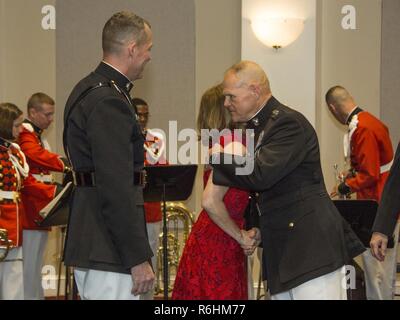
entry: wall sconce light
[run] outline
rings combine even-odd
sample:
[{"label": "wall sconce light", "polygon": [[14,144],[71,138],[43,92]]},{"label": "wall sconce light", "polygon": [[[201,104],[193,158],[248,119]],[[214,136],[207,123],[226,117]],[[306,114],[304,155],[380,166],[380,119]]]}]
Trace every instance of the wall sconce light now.
[{"label": "wall sconce light", "polygon": [[252,21],[251,25],[254,32],[258,40],[259,40],[264,44],[277,50],[280,48],[287,46],[296,40],[300,35],[304,29],[304,22],[302,19],[294,18],[265,18],[263,19],[259,19]]}]

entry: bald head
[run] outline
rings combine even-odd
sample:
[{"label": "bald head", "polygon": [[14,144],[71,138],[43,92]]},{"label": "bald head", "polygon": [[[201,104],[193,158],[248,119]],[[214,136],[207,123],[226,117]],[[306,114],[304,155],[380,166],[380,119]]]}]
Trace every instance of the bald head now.
[{"label": "bald head", "polygon": [[328,90],[326,94],[326,102],[328,105],[331,104],[340,105],[345,103],[349,101],[353,101],[353,99],[349,93],[344,87],[340,86],[335,86]]},{"label": "bald head", "polygon": [[352,111],[356,106],[353,98],[350,94],[344,87],[340,86],[334,86],[328,90],[325,96],[325,99],[329,109],[338,121],[345,124],[348,117]]},{"label": "bald head", "polygon": [[223,84],[223,94],[225,97],[224,105],[230,113],[233,122],[246,122],[252,118],[266,103],[272,95],[268,78],[263,69],[256,63],[249,61],[243,61],[230,67],[225,73]]},{"label": "bald head", "polygon": [[237,86],[258,86],[263,93],[267,94],[271,93],[270,85],[269,80],[265,72],[257,63],[250,61],[241,61],[228,69],[225,73],[225,77],[228,75],[235,75],[239,81]]}]

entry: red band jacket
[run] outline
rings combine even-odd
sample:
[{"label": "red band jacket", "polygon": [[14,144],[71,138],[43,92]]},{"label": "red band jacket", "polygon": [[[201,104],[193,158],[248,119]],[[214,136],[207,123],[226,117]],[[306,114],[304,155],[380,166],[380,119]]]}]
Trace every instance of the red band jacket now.
[{"label": "red band jacket", "polygon": [[64,162],[58,154],[53,153],[48,150],[48,145],[46,141],[42,141],[41,136],[42,131],[30,122],[25,121],[23,130],[20,134],[19,139],[20,146],[25,155],[30,168],[30,175],[26,182],[22,195],[22,199],[25,205],[26,214],[23,223],[24,229],[37,230],[44,230],[38,226],[36,222],[42,219],[39,214],[40,210],[47,205],[49,201],[53,198],[56,192],[56,186],[52,184],[50,171],[63,172],[65,167]]},{"label": "red band jacket", "polygon": [[8,239],[11,240],[11,246],[17,247],[22,245],[22,222],[24,215],[24,207],[20,197],[20,192],[23,187],[24,179],[28,176],[29,168],[26,162],[25,158],[18,145],[7,141],[0,138],[0,228],[8,231]]},{"label": "red band jacket", "polygon": [[352,114],[349,124],[349,154],[354,176],[347,178],[345,182],[350,188],[352,192],[357,192],[357,199],[371,199],[380,201],[382,191],[386,180],[388,176],[391,164],[393,160],[393,150],[388,129],[382,122],[369,113],[358,109],[360,111]]}]

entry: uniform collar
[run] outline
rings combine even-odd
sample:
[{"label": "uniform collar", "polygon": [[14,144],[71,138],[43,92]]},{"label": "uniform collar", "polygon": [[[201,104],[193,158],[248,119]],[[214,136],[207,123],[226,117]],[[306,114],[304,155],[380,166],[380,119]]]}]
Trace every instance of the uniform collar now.
[{"label": "uniform collar", "polygon": [[25,118],[24,123],[30,124],[34,130],[36,134],[40,135],[39,136],[43,133],[43,129],[41,129],[34,124],[33,122],[28,119],[26,119]]},{"label": "uniform collar", "polygon": [[348,125],[349,125],[353,117],[364,110],[360,109],[357,105],[349,115],[347,118],[346,123]]},{"label": "uniform collar", "polygon": [[280,111],[274,109],[281,104],[279,102],[274,96],[271,96],[261,109],[247,122],[246,129],[252,129],[256,130],[260,128],[261,129],[265,127],[267,121],[275,112],[279,112]]},{"label": "uniform collar", "polygon": [[129,94],[129,93],[133,87],[133,83],[120,71],[116,68],[110,64],[104,61],[102,61],[99,65],[95,71],[95,73],[97,73],[107,78],[107,79],[115,81],[119,88],[123,89],[125,92]]}]

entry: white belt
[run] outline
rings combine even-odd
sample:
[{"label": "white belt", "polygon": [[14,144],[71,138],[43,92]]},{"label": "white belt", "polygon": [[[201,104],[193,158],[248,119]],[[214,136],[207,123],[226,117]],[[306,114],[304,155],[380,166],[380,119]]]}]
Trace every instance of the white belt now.
[{"label": "white belt", "polygon": [[33,174],[33,177],[37,180],[44,183],[53,183],[53,178],[51,174],[46,175],[38,174]]},{"label": "white belt", "polygon": [[0,201],[5,200],[13,200],[15,201],[19,199],[20,197],[20,196],[19,192],[13,191],[6,191],[0,190]]},{"label": "white belt", "polygon": [[386,172],[390,171],[391,168],[393,164],[393,160],[387,164],[380,167],[380,174],[382,174]]}]

